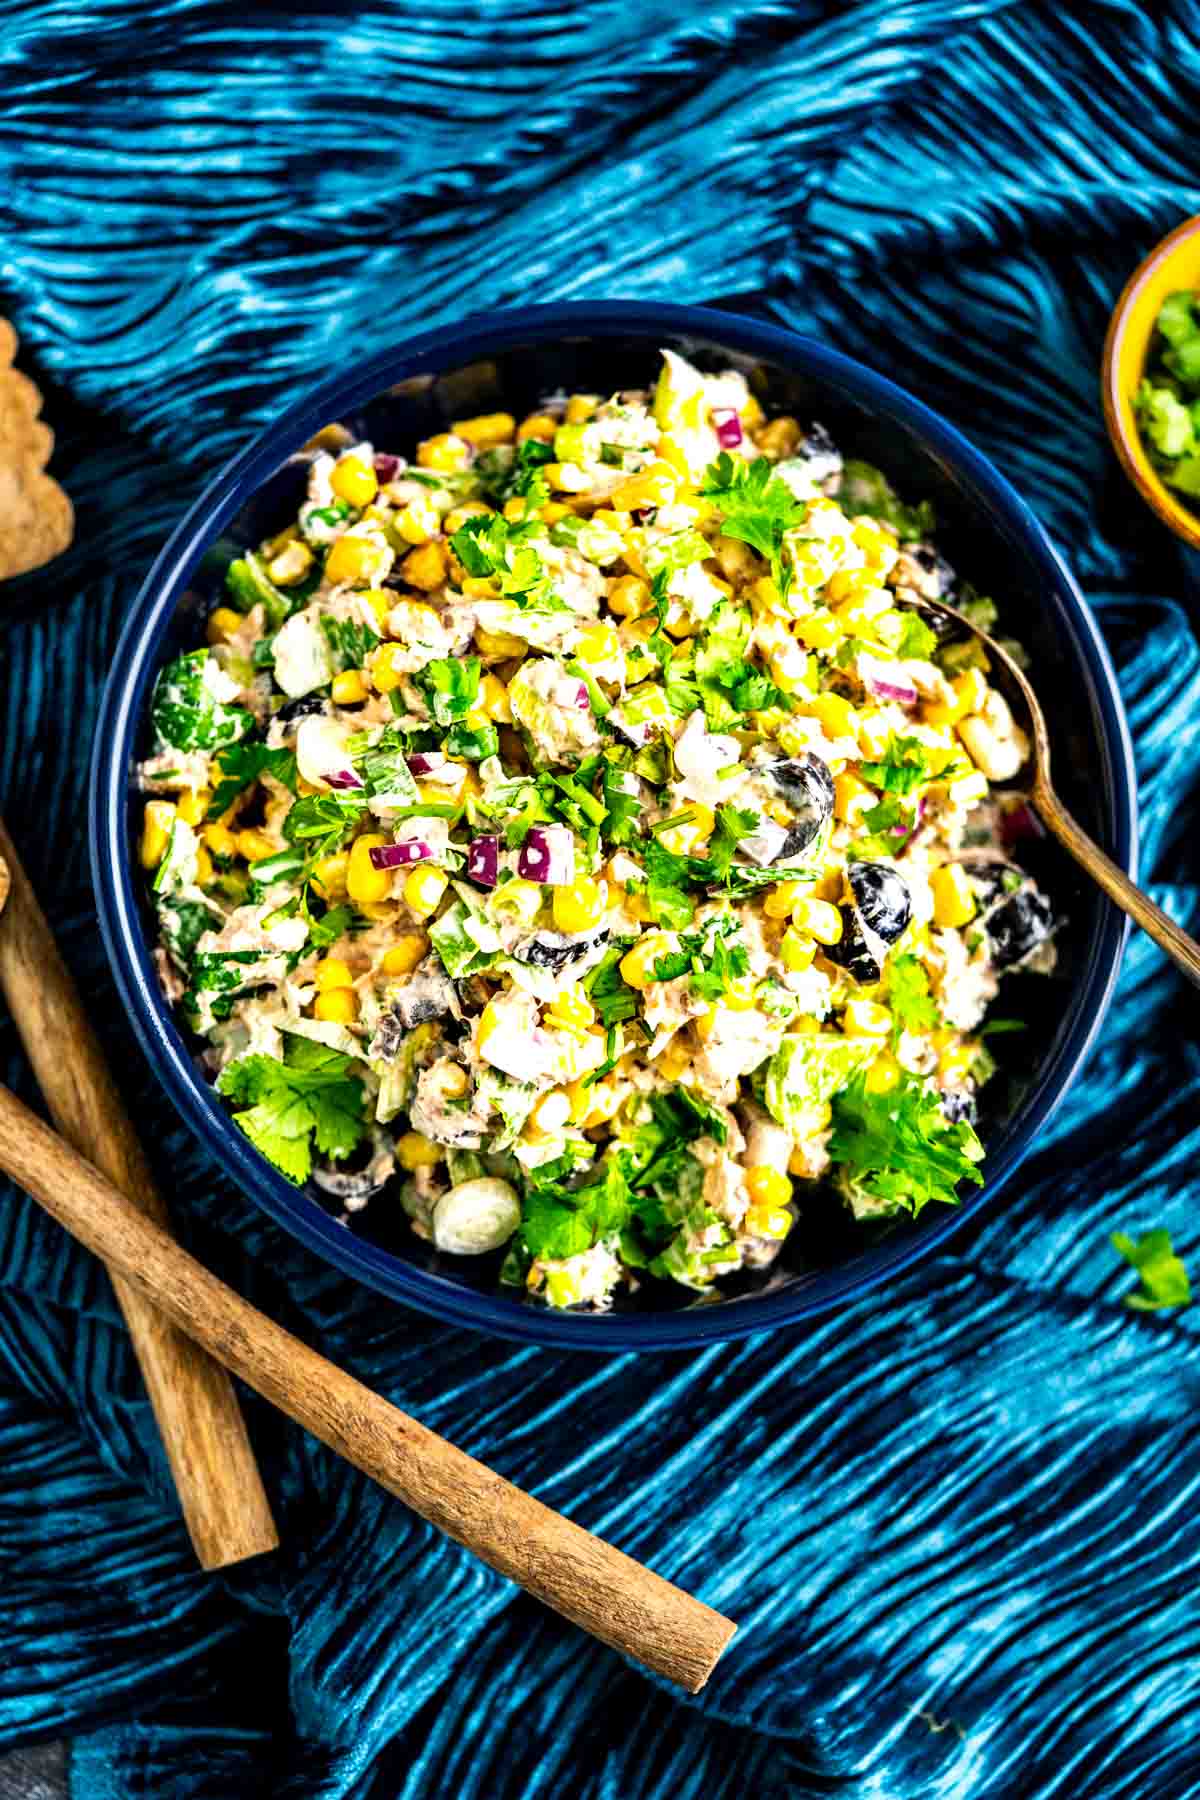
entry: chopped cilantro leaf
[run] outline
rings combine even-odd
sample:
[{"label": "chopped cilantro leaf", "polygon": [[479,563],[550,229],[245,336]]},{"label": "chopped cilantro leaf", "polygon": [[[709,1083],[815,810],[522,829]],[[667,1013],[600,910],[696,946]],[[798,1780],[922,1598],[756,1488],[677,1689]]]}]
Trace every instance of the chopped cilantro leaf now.
[{"label": "chopped cilantro leaf", "polygon": [[479,692],[481,665],[479,657],[468,657],[463,659],[439,658],[428,662],[412,679],[423,694],[438,725],[449,726],[466,716],[473,708]]},{"label": "chopped cilantro leaf", "polygon": [[221,778],[214,788],[208,808],[208,817],[220,817],[242,792],[264,774],[270,774],[295,793],[298,779],[295,756],[285,748],[270,749],[260,739],[228,744],[218,751],[215,759]]},{"label": "chopped cilantro leaf", "polygon": [[593,1005],[600,1021],[607,1029],[637,1016],[637,993],[621,977],[619,965],[628,948],[629,940],[624,940],[618,944],[610,947],[597,965],[584,979],[583,986]]},{"label": "chopped cilantro leaf", "polygon": [[349,1073],[353,1059],[305,1038],[290,1038],[282,1062],[265,1055],[246,1056],[229,1063],[218,1078],[217,1090],[242,1109],[233,1118],[253,1144],[291,1181],[301,1186],[311,1175],[313,1150],[336,1161],[351,1156],[366,1131],[363,1082]]},{"label": "chopped cilantro leaf", "polygon": [[941,1020],[938,1009],[932,997],[926,972],[918,958],[911,954],[903,953],[894,957],[888,968],[888,1003],[893,1019],[893,1043],[897,1041],[903,1031],[920,1032],[935,1029]]},{"label": "chopped cilantro leaf", "polygon": [[897,1087],[886,1093],[871,1093],[861,1072],[833,1100],[833,1131],[829,1146],[831,1160],[839,1166],[847,1186],[881,1209],[904,1209],[916,1215],[928,1201],[957,1204],[957,1184],[964,1179],[983,1184],[976,1165],[984,1154],[976,1132],[966,1121],[948,1122],[935,1091],[906,1073]]},{"label": "chopped cilantro leaf", "polygon": [[894,652],[899,660],[909,659],[928,660],[934,653],[937,647],[937,636],[915,611],[905,609],[902,613],[903,630]]},{"label": "chopped cilantro leaf", "polygon": [[714,875],[723,879],[729,874],[735,850],[742,839],[753,834],[760,823],[759,816],[753,809],[740,808],[726,802],[717,809],[714,833],[708,847],[708,862]]},{"label": "chopped cilantro leaf", "polygon": [[878,468],[863,461],[851,459],[844,463],[838,498],[840,506],[851,518],[857,513],[871,514],[894,528],[902,540],[916,540],[929,536],[935,528],[935,515],[930,501],[923,501],[914,507],[906,506],[898,497],[888,480]]},{"label": "chopped cilantro leaf", "polygon": [[746,543],[771,561],[773,576],[781,594],[787,595],[792,571],[783,564],[783,534],[803,522],[807,509],[805,503],[797,499],[783,479],[774,473],[770,460],[763,455],[748,463],[723,451],[707,469],[700,493],[714,504],[722,518],[723,534]]},{"label": "chopped cilantro leaf", "polygon": [[878,761],[863,761],[858,772],[864,781],[889,793],[908,796],[931,778],[926,748],[916,737],[893,736],[888,745],[884,758]]}]

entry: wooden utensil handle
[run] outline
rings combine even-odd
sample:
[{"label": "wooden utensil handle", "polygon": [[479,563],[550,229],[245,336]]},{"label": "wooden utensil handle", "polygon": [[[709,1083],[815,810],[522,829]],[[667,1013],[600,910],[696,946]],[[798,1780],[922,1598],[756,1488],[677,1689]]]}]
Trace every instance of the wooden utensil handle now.
[{"label": "wooden utensil handle", "polygon": [[737,1628],[731,1621],[544,1505],[391,1405],[267,1318],[218,1280],[5,1090],[0,1089],[0,1165],[67,1228],[266,1398],[456,1541],[582,1628],[691,1692],[699,1691]]},{"label": "wooden utensil handle", "polygon": [[[167,1212],[77,992],[4,825],[0,820],[0,861],[7,863],[11,890],[0,916],[0,982],[28,1058],[51,1115],[62,1136],[108,1176],[140,1210],[166,1227]],[[236,1396],[227,1373],[145,1298],[144,1291],[111,1270],[116,1295],[129,1329],[178,1493],[185,1521],[201,1566],[211,1570],[275,1548],[279,1540]]]},{"label": "wooden utensil handle", "polygon": [[1049,829],[1114,902],[1159,945],[1193,983],[1200,987],[1200,945],[1162,911],[1100,848],[1065,809],[1052,789],[1038,782],[1033,795],[1037,811]]}]

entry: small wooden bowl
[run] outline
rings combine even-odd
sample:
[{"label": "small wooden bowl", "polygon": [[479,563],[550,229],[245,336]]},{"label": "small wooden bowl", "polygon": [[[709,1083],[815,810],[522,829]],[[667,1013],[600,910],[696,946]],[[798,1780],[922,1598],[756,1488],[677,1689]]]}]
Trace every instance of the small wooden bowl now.
[{"label": "small wooden bowl", "polygon": [[1135,271],[1122,292],[1111,317],[1103,352],[1101,384],[1107,431],[1124,470],[1149,506],[1178,537],[1194,548],[1200,548],[1200,516],[1165,485],[1146,453],[1134,414],[1133,399],[1144,371],[1157,315],[1168,294],[1185,288],[1200,292],[1200,214],[1187,219],[1158,244]]}]

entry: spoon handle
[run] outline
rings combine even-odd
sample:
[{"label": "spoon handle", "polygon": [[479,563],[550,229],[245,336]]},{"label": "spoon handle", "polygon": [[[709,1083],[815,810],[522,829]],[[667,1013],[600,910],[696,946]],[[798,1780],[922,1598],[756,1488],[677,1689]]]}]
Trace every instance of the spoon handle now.
[{"label": "spoon handle", "polygon": [[222,1363],[284,1412],[454,1540],[586,1631],[694,1694],[702,1687],[737,1628],[732,1621],[512,1484],[366,1387],[271,1320],[198,1263],[171,1236],[0,1086],[0,1166],[54,1217]]},{"label": "spoon handle", "polygon": [[1037,811],[1048,828],[1070,854],[1121,909],[1158,944],[1195,985],[1200,986],[1200,945],[1173,921],[1104,853],[1065,809],[1052,789],[1038,782],[1033,798]]}]

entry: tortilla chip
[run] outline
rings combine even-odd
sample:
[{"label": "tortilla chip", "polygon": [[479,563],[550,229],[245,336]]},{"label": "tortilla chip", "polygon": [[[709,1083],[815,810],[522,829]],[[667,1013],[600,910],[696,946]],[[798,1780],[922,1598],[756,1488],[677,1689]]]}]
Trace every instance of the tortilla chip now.
[{"label": "tortilla chip", "polygon": [[68,496],[44,470],[53,449],[53,434],[40,418],[41,396],[36,386],[12,366],[17,346],[15,330],[0,317],[0,581],[45,565],[69,546],[73,536],[73,510]]}]

